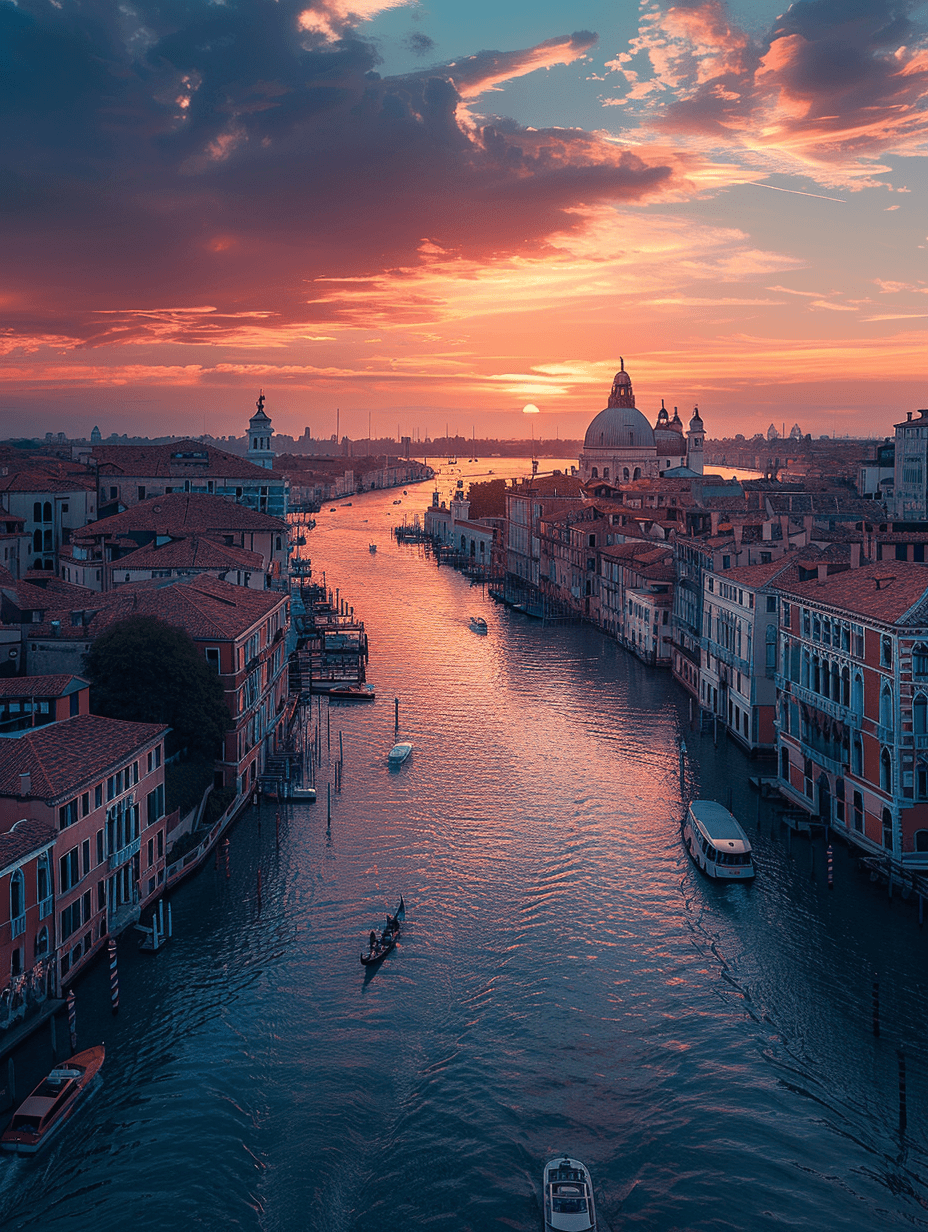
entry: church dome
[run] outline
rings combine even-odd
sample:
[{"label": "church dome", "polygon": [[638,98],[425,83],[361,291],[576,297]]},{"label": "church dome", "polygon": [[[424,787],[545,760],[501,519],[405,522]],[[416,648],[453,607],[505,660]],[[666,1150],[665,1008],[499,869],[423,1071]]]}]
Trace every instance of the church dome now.
[{"label": "church dome", "polygon": [[634,407],[609,407],[600,412],[589,425],[584,440],[584,449],[615,449],[645,447],[653,448],[655,444],[654,432],[644,415]]},{"label": "church dome", "polygon": [[690,421],[689,427],[690,431],[703,431],[704,426],[698,411],[698,405],[694,409],[694,414]]},{"label": "church dome", "polygon": [[681,455],[686,454],[686,447],[683,435],[680,430],[665,425],[654,428],[654,437],[659,453],[667,453]]}]

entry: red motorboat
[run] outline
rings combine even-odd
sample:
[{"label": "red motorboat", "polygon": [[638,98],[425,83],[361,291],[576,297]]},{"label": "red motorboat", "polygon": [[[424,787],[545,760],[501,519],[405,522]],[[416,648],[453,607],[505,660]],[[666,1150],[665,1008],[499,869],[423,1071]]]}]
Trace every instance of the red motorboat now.
[{"label": "red motorboat", "polygon": [[101,1069],[105,1054],[105,1046],[99,1045],[78,1053],[54,1068],[15,1112],[9,1126],[0,1137],[0,1147],[7,1151],[32,1155],[42,1148],[55,1132],[67,1121]]}]

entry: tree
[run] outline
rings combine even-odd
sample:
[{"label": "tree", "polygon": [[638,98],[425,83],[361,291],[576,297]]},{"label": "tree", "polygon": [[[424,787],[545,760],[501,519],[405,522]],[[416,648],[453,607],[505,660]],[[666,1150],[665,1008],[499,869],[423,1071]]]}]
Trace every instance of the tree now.
[{"label": "tree", "polygon": [[91,710],[96,713],[123,720],[168,723],[173,730],[166,743],[170,752],[184,749],[213,761],[222,738],[232,724],[219,677],[184,630],[150,616],[133,616],[115,623],[96,639],[84,659],[84,670],[91,684]]}]

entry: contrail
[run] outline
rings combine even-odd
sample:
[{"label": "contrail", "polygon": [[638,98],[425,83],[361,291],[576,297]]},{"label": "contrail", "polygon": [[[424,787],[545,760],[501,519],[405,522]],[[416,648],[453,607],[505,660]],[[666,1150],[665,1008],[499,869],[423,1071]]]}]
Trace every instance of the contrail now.
[{"label": "contrail", "polygon": [[767,188],[776,191],[791,193],[795,195],[802,195],[810,197],[843,203],[846,203],[846,199],[834,198],[827,196],[783,188],[767,184],[755,182],[749,182],[751,186]]}]

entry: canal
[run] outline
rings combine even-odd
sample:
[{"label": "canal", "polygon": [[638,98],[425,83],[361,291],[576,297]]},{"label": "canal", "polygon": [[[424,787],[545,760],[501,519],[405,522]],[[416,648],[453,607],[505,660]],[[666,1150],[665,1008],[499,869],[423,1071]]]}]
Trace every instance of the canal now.
[{"label": "canal", "polygon": [[[32,1232],[233,1228],[251,1232],[471,1232],[540,1229],[539,1174],[545,1159],[566,1150],[591,1167],[605,1229],[854,1229],[928,1227],[928,1082],[926,944],[914,906],[862,877],[843,845],[835,843],[835,888],[827,889],[823,846],[789,834],[746,784],[753,767],[732,744],[690,731],[686,695],[588,626],[547,627],[503,608],[414,545],[396,545],[390,527],[428,504],[430,486],[370,494],[322,511],[304,549],[368,625],[375,704],[316,703],[324,750],[319,782],[331,781],[341,731],[345,771],[327,832],[325,801],[283,809],[278,844],[274,805],[248,811],[232,831],[228,867],[212,860],[173,895],[174,941],[156,956],[137,953],[133,933],[120,939],[121,1013],[109,1013],[107,968],[101,962],[77,985],[78,1044],[107,1043],[103,1085],[39,1160],[0,1159],[0,1226]],[[681,844],[678,738],[688,745],[683,794],[731,801],[756,847],[757,881],[719,887],[694,870]],[[357,960],[364,939],[403,893],[409,912],[398,948],[371,974]],[[15,1055],[20,1092],[38,1080],[50,1059],[47,1028]],[[394,737],[394,697],[412,758],[395,772],[385,762]],[[898,1049],[907,1066],[907,1132],[899,1132]],[[873,975],[880,983],[881,1036],[870,1028]],[[488,636],[470,631],[470,615],[486,617]],[[510,460],[492,459],[497,475],[516,473]],[[457,473],[439,477],[443,498]]]}]

